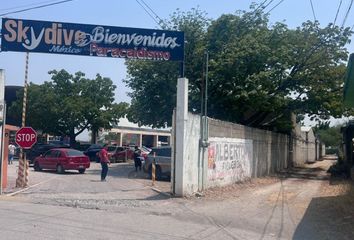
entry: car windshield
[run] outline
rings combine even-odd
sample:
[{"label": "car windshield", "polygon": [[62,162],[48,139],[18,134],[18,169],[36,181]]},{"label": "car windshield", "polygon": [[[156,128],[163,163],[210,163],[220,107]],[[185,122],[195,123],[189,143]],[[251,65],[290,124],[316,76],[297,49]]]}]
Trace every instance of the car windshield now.
[{"label": "car windshield", "polygon": [[144,146],[142,146],[141,149],[146,152],[151,152],[151,149],[148,148]]},{"label": "car windshield", "polygon": [[78,156],[85,156],[82,152],[77,150],[71,149],[70,149],[66,151],[67,156],[71,157]]},{"label": "car windshield", "polygon": [[121,147],[117,147],[117,152],[120,152],[125,150],[125,148]]},{"label": "car windshield", "polygon": [[171,148],[169,147],[165,147],[167,148],[158,148],[152,149],[152,151],[148,154],[150,155],[154,155],[152,154],[156,153],[156,156],[171,157]]},{"label": "car windshield", "polygon": [[117,147],[115,146],[109,146],[107,150],[107,151],[112,152],[110,151],[115,151]]},{"label": "car windshield", "polygon": [[94,144],[90,146],[89,149],[103,148],[102,147],[102,146],[97,144]]}]

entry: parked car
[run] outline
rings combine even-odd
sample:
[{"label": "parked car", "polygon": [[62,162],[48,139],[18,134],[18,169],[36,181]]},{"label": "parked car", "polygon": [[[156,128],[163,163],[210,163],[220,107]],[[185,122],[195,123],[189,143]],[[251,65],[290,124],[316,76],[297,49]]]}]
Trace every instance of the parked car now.
[{"label": "parked car", "polygon": [[75,147],[74,145],[74,149],[78,150],[83,152],[87,150],[92,144],[84,143],[77,143]]},{"label": "parked car", "polygon": [[13,144],[15,147],[15,153],[13,157],[15,158],[13,159],[19,159],[20,155],[20,149],[21,149],[18,145],[18,144],[14,142]]},{"label": "parked car", "polygon": [[113,162],[121,161],[125,162],[129,159],[133,159],[134,155],[134,151],[131,148],[123,146],[109,146],[108,148],[108,152],[110,156],[110,160]]},{"label": "parked car", "polygon": [[94,161],[98,162],[100,161],[98,156],[97,155],[98,152],[102,150],[103,146],[102,146],[98,144],[92,144],[91,146],[86,149],[83,153],[87,156],[89,157],[90,161]]},{"label": "parked car", "polygon": [[35,158],[34,163],[34,170],[39,171],[43,169],[54,169],[58,173],[63,173],[67,170],[78,170],[80,174],[84,173],[86,169],[90,167],[90,162],[89,158],[80,151],[74,149],[68,148],[55,148],[46,152],[45,154]]},{"label": "parked car", "polygon": [[40,155],[45,153],[49,150],[55,148],[69,148],[69,146],[65,145],[52,144],[38,143],[28,150],[25,150],[26,156],[26,158],[29,162],[29,164],[33,164],[36,157],[40,156]]},{"label": "parked car", "polygon": [[152,149],[148,147],[144,146],[141,147],[146,151],[151,152]]},{"label": "parked car", "polygon": [[155,172],[156,176],[157,179],[161,179],[164,176],[170,177],[171,175],[171,147],[159,147],[155,148],[152,148],[151,152],[148,154],[146,160],[145,158],[145,163],[143,166],[144,171],[148,173],[150,173],[149,174],[151,178],[152,172],[152,165],[154,158],[154,152],[155,154],[155,160],[156,168]]},{"label": "parked car", "polygon": [[144,146],[140,147],[142,148],[139,148],[141,151],[144,158],[146,158],[148,154],[152,151],[152,149]]}]

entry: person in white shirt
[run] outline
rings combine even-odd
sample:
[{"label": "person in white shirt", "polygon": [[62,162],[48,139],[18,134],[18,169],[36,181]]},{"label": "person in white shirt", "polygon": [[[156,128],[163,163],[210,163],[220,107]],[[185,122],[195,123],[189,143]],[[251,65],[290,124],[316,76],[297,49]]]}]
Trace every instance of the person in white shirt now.
[{"label": "person in white shirt", "polygon": [[15,154],[15,150],[16,148],[14,144],[12,143],[10,143],[8,147],[8,163],[11,164],[13,163],[13,159]]}]

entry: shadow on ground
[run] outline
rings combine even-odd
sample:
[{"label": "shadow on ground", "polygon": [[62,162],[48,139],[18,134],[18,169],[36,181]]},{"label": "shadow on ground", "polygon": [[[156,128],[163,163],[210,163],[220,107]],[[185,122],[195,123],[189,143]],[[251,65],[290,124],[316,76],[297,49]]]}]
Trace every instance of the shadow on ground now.
[{"label": "shadow on ground", "polygon": [[[113,164],[109,167],[108,176],[114,178],[118,178],[139,179],[144,179],[149,180],[150,178],[148,173],[144,172],[143,168],[142,170],[135,171],[134,164],[132,163],[121,163],[119,164]],[[91,169],[86,172],[86,173],[92,175],[100,175],[101,171],[101,169]],[[166,182],[170,181],[170,176],[162,176],[156,180],[160,181],[164,181]]]},{"label": "shadow on ground", "polygon": [[353,239],[354,233],[354,183],[350,180],[345,180],[331,179],[330,183],[327,187],[327,192],[325,191],[326,194],[331,195],[339,195],[337,196],[328,196],[313,198],[307,209],[305,214],[296,229],[293,238],[295,240],[304,240],[309,239],[313,240],[320,239]]},{"label": "shadow on ground", "polygon": [[[39,171],[41,172],[55,175],[82,175],[76,170],[65,170],[65,172],[64,173],[60,173],[60,174],[55,171],[57,170],[48,170],[47,169]],[[34,171],[33,169],[31,170],[29,171],[31,171],[35,172]]]},{"label": "shadow on ground", "polygon": [[[336,204],[343,204],[339,202],[345,202],[345,197],[340,196],[338,197],[326,197],[314,198],[311,202],[303,218],[298,226],[295,231],[293,239],[296,240],[302,240],[309,239],[313,240],[320,239],[353,239],[354,233],[354,217],[353,213],[349,214],[349,212],[338,212],[338,208],[344,207]],[[346,206],[348,207],[354,207],[353,206]]]},{"label": "shadow on ground", "polygon": [[319,167],[307,168],[293,167],[293,168],[286,171],[284,171],[280,172],[281,176],[285,178],[294,178],[303,179],[322,180],[329,180],[329,174],[326,173],[323,169]]}]

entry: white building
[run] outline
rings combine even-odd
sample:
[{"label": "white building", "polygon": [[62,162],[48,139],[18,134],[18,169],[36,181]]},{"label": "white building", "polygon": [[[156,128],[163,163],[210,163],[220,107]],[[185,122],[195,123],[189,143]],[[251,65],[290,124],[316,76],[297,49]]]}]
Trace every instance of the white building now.
[{"label": "white building", "polygon": [[137,124],[130,122],[125,118],[120,118],[118,125],[110,130],[107,130],[102,133],[100,139],[107,142],[108,140],[112,144],[116,144],[119,146],[135,145],[140,146],[155,147],[163,145],[170,145],[171,135],[171,128],[155,129],[150,127],[144,126],[139,127]]}]

